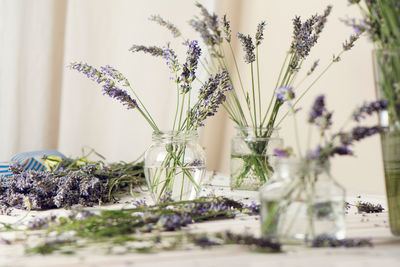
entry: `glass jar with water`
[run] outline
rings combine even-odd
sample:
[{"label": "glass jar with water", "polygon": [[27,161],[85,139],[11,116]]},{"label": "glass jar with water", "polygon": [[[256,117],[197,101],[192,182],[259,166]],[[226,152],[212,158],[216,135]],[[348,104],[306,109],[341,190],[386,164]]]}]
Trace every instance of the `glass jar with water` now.
[{"label": "glass jar with water", "polygon": [[266,183],[260,190],[261,206],[261,229],[263,237],[277,239],[282,242],[293,242],[298,243],[299,241],[307,243],[321,235],[328,236],[339,239],[345,238],[345,190],[331,176],[328,162],[322,163],[318,163],[310,159],[303,160],[287,158],[278,158],[274,164],[275,170],[270,182]]},{"label": "glass jar with water", "polygon": [[155,203],[166,199],[175,200],[190,200],[195,199],[200,191],[201,182],[206,171],[205,158],[205,154],[198,142],[198,134],[194,131],[172,131],[168,132],[154,132],[152,138],[152,144],[146,152],[144,166],[146,181]]}]

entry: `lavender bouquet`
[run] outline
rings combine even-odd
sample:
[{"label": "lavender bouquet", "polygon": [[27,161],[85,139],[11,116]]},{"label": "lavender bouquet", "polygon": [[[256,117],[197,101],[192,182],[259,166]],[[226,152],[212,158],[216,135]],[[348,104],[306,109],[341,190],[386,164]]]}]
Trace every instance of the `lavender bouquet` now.
[{"label": "lavender bouquet", "polygon": [[[344,125],[337,133],[329,134],[332,123],[332,112],[326,108],[324,95],[317,97],[309,114],[308,122],[312,128],[317,128],[319,139],[316,149],[307,149],[306,155],[302,154],[300,144],[297,139],[297,158],[292,148],[282,149],[275,149],[275,153],[278,157],[276,165],[276,175],[261,190],[261,210],[262,232],[265,237],[273,237],[286,240],[301,239],[307,242],[316,238],[327,235],[333,238],[340,239],[345,238],[345,190],[331,177],[329,159],[337,155],[353,155],[352,146],[356,142],[368,137],[382,132],[383,128],[379,125],[365,126],[360,123],[362,119],[387,109],[388,105],[386,99],[364,104],[352,113],[350,120],[357,125],[347,132]],[[288,102],[291,110],[295,113],[292,104]],[[311,139],[311,134],[309,134],[308,143]]]},{"label": "lavender bouquet", "polygon": [[[359,34],[352,35],[349,40],[345,42],[339,54],[333,56],[328,65],[316,76],[311,75],[316,71],[319,60],[315,61],[302,79],[298,80],[299,73],[307,59],[311,50],[317,42],[323,30],[332,7],[328,6],[322,15],[314,15],[303,22],[300,17],[293,18],[293,37],[285,58],[282,63],[278,77],[270,98],[263,98],[260,79],[263,75],[259,67],[260,48],[264,38],[265,20],[259,23],[254,37],[240,33],[237,34],[245,53],[244,59],[250,68],[251,84],[246,86],[242,81],[242,77],[237,62],[237,58],[232,48],[233,39],[231,34],[230,23],[226,15],[220,20],[216,14],[210,14],[201,4],[197,3],[202,15],[189,21],[195,31],[199,33],[211,56],[211,64],[202,64],[206,71],[211,72],[216,69],[221,68],[228,69],[233,90],[229,92],[226,103],[223,105],[230,118],[236,125],[243,144],[232,144],[231,160],[231,187],[240,189],[247,179],[255,179],[257,183],[256,189],[268,180],[273,170],[269,161],[274,146],[273,142],[278,141],[274,137],[276,130],[286,115],[278,119],[279,112],[285,100],[294,98],[295,93],[299,95],[294,105],[298,103],[310,89],[332,65],[340,60],[343,53],[351,49],[358,38]],[[234,70],[229,70],[228,65],[229,58],[234,62]],[[236,150],[236,147],[247,147],[245,151]],[[238,84],[233,83],[234,74],[238,79]],[[303,86],[307,80],[311,80],[307,86]]]},{"label": "lavender bouquet", "polygon": [[[154,142],[146,154],[144,168],[148,185],[156,201],[164,197],[171,197],[175,199],[185,199],[184,190],[188,186],[194,190],[188,189],[190,198],[196,197],[194,193],[199,191],[201,179],[205,171],[205,158],[198,144],[194,144],[189,136],[196,136],[195,130],[204,125],[204,120],[215,113],[220,105],[225,101],[225,93],[231,89],[228,73],[223,68],[214,75],[210,75],[209,79],[201,86],[197,101],[191,103],[192,84],[196,78],[196,71],[201,51],[197,41],[186,41],[187,50],[185,63],[181,64],[178,60],[175,52],[168,43],[165,47],[133,45],[129,51],[136,52],[143,52],[164,59],[171,72],[173,81],[176,85],[177,104],[171,132],[162,132],[153,118],[126,77],[112,66],[103,66],[98,69],[85,63],[77,62],[71,64],[70,68],[85,75],[102,86],[104,94],[119,101],[128,109],[136,109],[154,130],[153,138]],[[178,179],[180,183],[180,189],[172,192]],[[155,150],[158,154],[154,155]]]},{"label": "lavender bouquet", "polygon": [[388,110],[380,114],[381,125],[387,127],[386,131],[381,134],[382,149],[383,155],[387,194],[389,210],[389,215],[391,230],[394,235],[400,235],[400,160],[400,58],[400,2],[397,0],[350,0],[349,2],[359,7],[363,18],[362,20],[349,19],[345,22],[357,30],[366,30],[375,47],[373,52],[374,60],[376,89],[378,97],[388,100]]},{"label": "lavender bouquet", "polygon": [[400,2],[396,0],[370,0],[366,1],[356,0],[348,0],[351,4],[355,5],[359,8],[363,18],[362,20],[348,19],[344,22],[358,31],[366,31],[372,42],[374,43],[375,49],[374,53],[375,57],[375,68],[377,76],[377,86],[379,90],[380,97],[383,97],[389,101],[388,112],[388,116],[385,123],[393,130],[400,131],[400,93],[399,95],[400,86]]}]

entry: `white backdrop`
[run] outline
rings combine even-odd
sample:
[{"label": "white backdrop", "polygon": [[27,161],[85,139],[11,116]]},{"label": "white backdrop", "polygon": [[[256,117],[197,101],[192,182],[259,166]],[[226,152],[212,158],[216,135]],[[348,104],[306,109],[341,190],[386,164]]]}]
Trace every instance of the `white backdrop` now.
[{"label": "white backdrop", "polygon": [[[187,38],[199,38],[188,25],[188,20],[198,13],[193,1],[179,0],[151,0],[147,1],[131,0],[0,0],[0,119],[2,127],[0,134],[1,145],[0,160],[7,160],[16,153],[41,149],[56,149],[70,156],[79,156],[83,146],[93,147],[110,161],[123,160],[128,161],[136,159],[151,143],[151,129],[135,110],[127,111],[118,103],[102,95],[100,87],[80,74],[65,68],[72,61],[85,61],[97,67],[108,64],[118,69],[126,75],[163,129],[168,129],[171,124],[174,109],[175,93],[167,68],[162,60],[128,51],[132,44],[162,45],[171,38],[169,32],[147,19],[151,14],[159,14],[179,26]],[[262,78],[262,85],[266,95],[270,94],[292,35],[292,18],[296,15],[301,15],[303,19],[323,10],[327,4],[334,3],[334,8],[319,42],[310,57],[309,66],[314,59],[320,58],[322,67],[341,49],[341,43],[352,33],[352,29],[345,26],[339,19],[359,16],[358,10],[349,7],[346,0],[309,0],[305,1],[285,0],[212,0],[200,2],[217,11],[220,15],[227,13],[232,20],[233,32],[254,33],[259,20],[267,20],[264,43],[260,51]],[[339,128],[355,105],[375,98],[371,56],[372,45],[363,37],[349,53],[323,77],[302,103],[303,111],[297,121],[304,122],[313,98],[322,92],[327,95],[328,106],[335,111],[334,118]],[[351,192],[384,193],[381,157],[378,137],[374,137],[356,146],[357,157],[333,160],[333,175]],[[202,133],[202,143],[207,150],[209,168],[229,174],[229,146],[233,125],[222,112],[209,121]],[[281,134],[289,144],[293,144],[292,120],[288,119],[282,127]],[[242,57],[241,46],[235,45],[235,51]],[[182,56],[186,49],[178,49],[178,54]],[[301,125],[301,136],[305,138],[305,131]],[[182,46],[175,40],[172,45]]]}]

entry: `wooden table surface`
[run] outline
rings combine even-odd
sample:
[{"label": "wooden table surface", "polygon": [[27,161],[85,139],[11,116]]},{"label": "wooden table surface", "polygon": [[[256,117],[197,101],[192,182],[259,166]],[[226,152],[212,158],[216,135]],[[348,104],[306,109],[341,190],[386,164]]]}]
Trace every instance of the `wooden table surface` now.
[{"label": "wooden table surface", "polygon": [[[302,246],[283,246],[283,252],[271,254],[253,252],[244,246],[233,245],[203,249],[199,248],[190,248],[178,250],[146,254],[136,253],[118,255],[118,251],[123,251],[123,247],[113,247],[113,255],[100,253],[95,251],[81,251],[74,255],[52,255],[44,256],[38,255],[30,256],[24,255],[24,244],[10,245],[0,244],[0,266],[164,266],[264,266],[343,266],[382,267],[387,266],[400,267],[400,238],[392,236],[388,224],[388,215],[386,211],[378,214],[360,214],[352,207],[346,216],[347,230],[347,237],[356,238],[371,238],[374,247],[354,248],[310,248]],[[238,233],[248,232],[260,236],[260,227],[259,216],[252,216],[242,215],[233,219],[198,223],[187,226],[183,231],[198,232],[219,232],[229,230]],[[227,177],[222,175],[216,175],[213,180],[208,180],[202,194],[206,195],[212,192],[217,195],[223,195],[245,202],[258,201],[258,192],[240,191],[232,191],[227,186]],[[361,200],[381,204],[386,208],[386,200],[384,195],[363,195],[361,191],[354,194],[349,193],[347,199],[351,204],[359,200],[358,195],[361,195]],[[63,209],[44,211],[31,211],[24,220],[28,220],[36,216],[45,216],[51,214],[63,215],[69,212]],[[24,215],[27,211],[14,211],[12,216],[0,215],[0,222],[14,222]],[[129,206],[131,198],[125,198],[117,204],[101,208],[108,209],[115,209]],[[0,234],[0,238],[15,238],[16,233],[5,232]],[[148,194],[144,193],[139,197],[151,201]]]}]

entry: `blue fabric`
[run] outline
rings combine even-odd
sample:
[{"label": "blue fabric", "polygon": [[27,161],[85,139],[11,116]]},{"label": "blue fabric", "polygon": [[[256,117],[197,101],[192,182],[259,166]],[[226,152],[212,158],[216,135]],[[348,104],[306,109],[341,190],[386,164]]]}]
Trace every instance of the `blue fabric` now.
[{"label": "blue fabric", "polygon": [[9,169],[9,166],[13,163],[9,162],[0,162],[0,180],[3,179],[8,180],[9,177],[13,175],[12,174]]},{"label": "blue fabric", "polygon": [[10,166],[16,163],[20,163],[24,170],[28,170],[43,171],[46,169],[43,158],[45,156],[56,156],[61,158],[66,159],[65,155],[57,151],[53,150],[42,150],[40,151],[26,152],[15,155],[9,162],[0,162],[0,180],[4,179],[8,180],[13,175],[9,170]]}]

